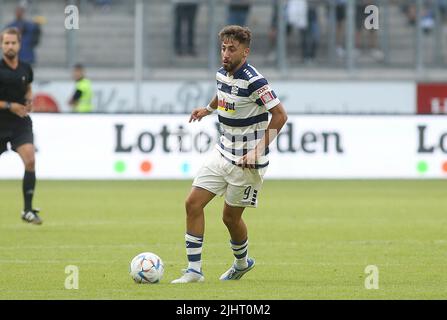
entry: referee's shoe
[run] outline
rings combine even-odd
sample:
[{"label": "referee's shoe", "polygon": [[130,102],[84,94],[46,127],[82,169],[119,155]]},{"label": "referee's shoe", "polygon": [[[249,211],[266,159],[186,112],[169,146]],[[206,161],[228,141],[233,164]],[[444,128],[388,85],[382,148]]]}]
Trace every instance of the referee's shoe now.
[{"label": "referee's shoe", "polygon": [[34,224],[38,225],[42,224],[42,220],[40,218],[38,214],[39,210],[37,209],[33,209],[28,211],[23,211],[21,216],[23,221]]}]

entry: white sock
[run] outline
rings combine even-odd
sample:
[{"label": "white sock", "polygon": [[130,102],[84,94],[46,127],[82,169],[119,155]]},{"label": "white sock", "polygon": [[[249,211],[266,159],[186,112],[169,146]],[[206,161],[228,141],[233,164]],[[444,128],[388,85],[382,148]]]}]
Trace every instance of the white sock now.
[{"label": "white sock", "polygon": [[238,243],[231,241],[230,242],[233,253],[235,257],[235,264],[237,269],[241,270],[247,268],[248,266],[247,257],[248,259],[248,240],[247,238],[244,242],[240,243]]},{"label": "white sock", "polygon": [[197,237],[186,233],[185,235],[186,249],[188,261],[188,269],[192,269],[196,271],[201,273],[201,259],[203,239],[202,237]]}]

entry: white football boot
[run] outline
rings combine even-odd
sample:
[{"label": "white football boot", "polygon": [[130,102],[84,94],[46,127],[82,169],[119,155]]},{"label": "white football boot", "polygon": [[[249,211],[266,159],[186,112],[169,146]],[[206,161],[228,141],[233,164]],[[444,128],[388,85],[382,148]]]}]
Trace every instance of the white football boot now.
[{"label": "white football boot", "polygon": [[242,270],[237,269],[235,265],[233,264],[230,269],[228,269],[225,273],[221,275],[220,280],[239,280],[243,275],[255,267],[255,260],[252,258],[247,258],[248,267]]},{"label": "white football boot", "polygon": [[203,282],[205,279],[202,273],[197,271],[193,269],[186,269],[182,270],[184,274],[179,278],[172,281],[171,282],[172,284],[187,283],[199,282]]}]

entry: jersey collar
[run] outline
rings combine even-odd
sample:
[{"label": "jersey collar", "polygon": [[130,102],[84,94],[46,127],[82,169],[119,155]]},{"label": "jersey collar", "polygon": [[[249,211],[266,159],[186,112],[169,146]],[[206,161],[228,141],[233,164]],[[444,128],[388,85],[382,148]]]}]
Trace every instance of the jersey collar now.
[{"label": "jersey collar", "polygon": [[248,62],[246,60],[245,63],[233,74],[233,78],[235,79],[240,78],[242,74],[244,69],[248,66]]},{"label": "jersey collar", "polygon": [[1,58],[0,62],[0,66],[3,66],[11,70],[15,70],[13,71],[17,70],[20,64],[20,60],[19,60],[16,68],[14,69],[15,68],[10,68],[12,67],[8,64],[6,62],[4,58]]}]

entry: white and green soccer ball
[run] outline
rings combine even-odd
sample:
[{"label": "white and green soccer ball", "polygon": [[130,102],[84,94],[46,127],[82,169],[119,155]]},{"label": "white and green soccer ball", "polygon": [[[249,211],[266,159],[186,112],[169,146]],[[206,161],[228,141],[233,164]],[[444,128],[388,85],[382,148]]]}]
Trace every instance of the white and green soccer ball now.
[{"label": "white and green soccer ball", "polygon": [[130,268],[129,272],[131,276],[136,283],[148,283],[152,284],[157,283],[162,279],[164,271],[164,266],[162,261],[160,257],[153,253],[149,252],[145,252],[139,254],[133,258],[130,264]]}]

